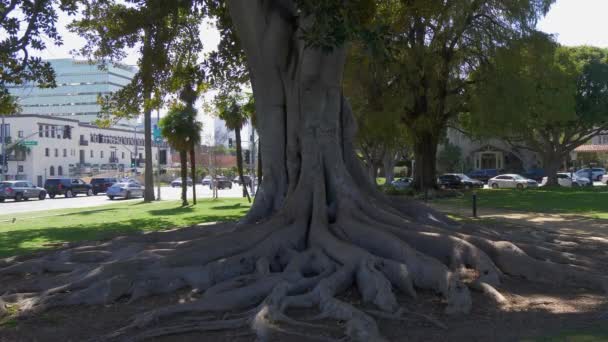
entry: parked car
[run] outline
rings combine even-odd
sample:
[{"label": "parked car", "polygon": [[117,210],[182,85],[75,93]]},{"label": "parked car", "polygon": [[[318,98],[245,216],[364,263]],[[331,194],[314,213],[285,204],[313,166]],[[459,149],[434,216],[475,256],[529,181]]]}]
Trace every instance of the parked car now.
[{"label": "parked car", "polygon": [[[171,187],[181,187],[182,185],[182,180],[181,178],[177,178],[170,183]],[[187,180],[187,186],[193,186],[193,182],[191,178],[188,177]]]},{"label": "parked car", "polygon": [[[221,176],[219,176],[215,178],[214,181],[215,184],[218,189],[227,189],[225,188],[231,189],[232,187],[232,183],[228,178]],[[212,185],[210,183],[210,189],[212,189]]]},{"label": "parked car", "polygon": [[[572,178],[570,173],[565,172],[561,172],[556,174],[558,185],[565,187],[571,187],[586,186],[590,185],[591,181],[587,178],[578,176],[574,173],[572,174]],[[543,177],[542,183],[544,184],[548,181],[547,177]]]},{"label": "parked car", "polygon": [[486,183],[490,180],[488,179],[495,177],[499,175],[499,170],[495,169],[481,169],[479,170],[475,170],[466,175],[470,178],[478,180],[482,182]]},{"label": "parked car", "polygon": [[136,197],[143,197],[144,188],[138,183],[132,182],[122,182],[120,183],[115,183],[107,190],[106,194],[110,200],[114,200],[115,198],[120,197],[127,199],[130,199]]},{"label": "parked car", "polygon": [[113,184],[118,182],[118,179],[114,178],[92,178],[90,182],[91,187],[92,185],[93,194],[96,195],[100,193],[105,193],[109,187],[111,187]]},{"label": "parked car", "polygon": [[534,181],[536,180],[529,179],[517,174],[504,174],[491,178],[488,182],[489,186],[494,189],[503,188],[516,188],[520,189],[538,187],[538,182]]},{"label": "parked car", "polygon": [[398,178],[392,181],[391,184],[391,185],[397,189],[402,190],[407,188],[410,187],[412,183],[412,179],[407,177],[402,177],[404,178]]},{"label": "parked car", "polygon": [[3,202],[7,199],[14,199],[15,202],[19,202],[22,200],[27,200],[31,198],[38,198],[39,200],[43,200],[46,198],[47,192],[42,188],[35,186],[31,182],[27,181],[5,181],[0,183],[0,202]]},{"label": "parked car", "polygon": [[210,185],[211,183],[211,178],[212,180],[211,176],[205,176],[202,180],[202,182],[201,180],[202,185]]},{"label": "parked car", "polygon": [[75,196],[78,194],[85,194],[88,196],[92,196],[93,194],[92,186],[90,184],[86,184],[82,179],[74,178],[56,178],[52,179],[47,179],[44,184],[44,187],[50,198],[55,198],[56,195],[64,195],[67,199]]},{"label": "parked car", "polygon": [[608,184],[608,174],[607,174],[603,176],[602,175],[602,179],[601,182],[606,184],[607,186]]},{"label": "parked car", "polygon": [[484,183],[478,180],[471,178],[464,174],[450,173],[452,174],[445,174],[438,177],[438,187],[445,189],[464,189],[479,188],[483,188]]},{"label": "parked car", "polygon": [[577,171],[575,173],[577,176],[582,177],[589,178],[590,170],[592,175],[591,177],[593,181],[600,181],[602,180],[604,175],[606,175],[606,169],[602,168],[585,168]]}]

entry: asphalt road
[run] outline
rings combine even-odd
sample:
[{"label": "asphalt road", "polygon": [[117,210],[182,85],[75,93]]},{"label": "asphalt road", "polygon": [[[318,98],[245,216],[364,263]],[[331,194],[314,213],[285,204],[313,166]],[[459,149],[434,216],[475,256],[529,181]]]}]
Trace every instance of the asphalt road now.
[{"label": "asphalt road", "polygon": [[[127,201],[123,199],[111,200],[103,194],[88,197],[85,195],[79,195],[73,198],[66,198],[63,196],[57,196],[54,200],[48,197],[44,200],[31,200],[19,202],[15,202],[7,199],[4,203],[0,203],[0,216],[8,214],[31,212],[56,209],[85,208],[105,205],[115,203],[118,201]],[[172,188],[168,187],[161,187],[161,200],[179,200],[181,195],[181,188]],[[233,184],[233,188],[229,189],[219,190],[219,197],[230,198],[242,197],[242,189],[239,185]],[[208,186],[196,185],[197,198],[211,198],[212,192]],[[188,187],[188,197],[191,198],[192,194],[192,187]],[[128,201],[133,201],[142,200],[136,198]],[[155,186],[155,195],[157,190]]]}]

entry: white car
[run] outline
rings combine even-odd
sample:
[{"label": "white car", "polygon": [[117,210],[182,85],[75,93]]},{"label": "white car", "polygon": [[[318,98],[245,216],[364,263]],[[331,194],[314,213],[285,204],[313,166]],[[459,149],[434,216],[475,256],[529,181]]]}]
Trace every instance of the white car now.
[{"label": "white car", "polygon": [[[587,178],[578,176],[574,173],[572,174],[572,178],[570,173],[565,172],[561,172],[556,174],[557,178],[557,181],[560,186],[567,187],[571,187],[586,186],[590,185],[590,180]],[[546,184],[548,180],[545,176],[542,181],[542,184]]]},{"label": "white car", "polygon": [[[591,169],[592,180],[595,181],[601,181],[604,175],[606,175],[606,170],[607,169],[595,167]],[[577,171],[575,173],[577,176],[582,177],[589,178],[590,170],[589,168],[585,168]]]},{"label": "white car", "polygon": [[607,185],[608,185],[608,174],[607,174],[603,176],[601,182]]},{"label": "white car", "polygon": [[521,189],[525,188],[538,187],[538,183],[534,180],[523,177],[517,174],[503,174],[490,179],[488,182],[488,186],[493,189],[504,188],[516,188]]}]

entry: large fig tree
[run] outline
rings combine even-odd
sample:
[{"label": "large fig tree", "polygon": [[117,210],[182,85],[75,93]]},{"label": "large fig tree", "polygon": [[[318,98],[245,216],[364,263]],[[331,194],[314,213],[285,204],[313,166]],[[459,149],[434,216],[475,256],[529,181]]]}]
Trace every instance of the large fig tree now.
[{"label": "large fig tree", "polygon": [[[432,291],[444,299],[447,314],[466,313],[473,307],[469,288],[478,289],[500,304],[507,300],[497,291],[505,275],[536,281],[602,289],[607,278],[567,264],[578,262],[546,248],[549,244],[522,244],[521,248],[486,229],[456,223],[417,202],[383,196],[371,183],[353,150],[355,129],[353,115],[342,93],[341,82],[346,53],[344,42],[353,28],[365,25],[364,18],[375,2],[309,1],[229,0],[228,8],[246,57],[252,83],[263,162],[263,181],[250,211],[239,224],[230,223],[122,238],[101,244],[87,244],[28,259],[8,259],[0,262],[0,275],[57,272],[43,281],[28,276],[1,291],[3,301],[18,304],[20,310],[30,313],[61,305],[109,303],[127,297],[131,302],[145,296],[167,294],[182,288],[192,289],[191,300],[170,305],[137,316],[131,324],[105,337],[138,340],[162,335],[250,327],[262,341],[269,340],[276,329],[288,334],[314,335],[319,326],[299,320],[290,309],[315,308],[320,314],[316,317],[344,321],[344,334],[353,341],[385,341],[373,316],[400,319],[405,312],[397,300],[397,293],[413,297],[420,291]],[[339,295],[354,287],[362,305],[345,300]],[[319,334],[317,339],[329,339]]]}]

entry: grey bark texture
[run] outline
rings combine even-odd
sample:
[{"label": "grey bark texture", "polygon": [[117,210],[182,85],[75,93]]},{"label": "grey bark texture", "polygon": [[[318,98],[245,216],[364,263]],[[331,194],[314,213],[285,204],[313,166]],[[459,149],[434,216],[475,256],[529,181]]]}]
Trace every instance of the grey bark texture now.
[{"label": "grey bark texture", "polygon": [[[343,335],[335,338],[356,341],[385,341],[373,317],[401,320],[406,313],[397,300],[397,293],[415,298],[417,291],[432,291],[443,298],[447,315],[468,313],[473,305],[469,289],[483,292],[499,305],[504,305],[505,298],[498,292],[502,278],[509,276],[561,286],[576,286],[607,291],[606,276],[591,273],[583,263],[546,251],[541,245],[527,244],[525,250],[488,232],[484,227],[460,225],[416,201],[382,195],[370,181],[354,149],[355,122],[349,106],[340,90],[345,54],[343,46],[328,53],[306,47],[299,39],[301,29],[310,24],[307,18],[298,17],[290,1],[229,0],[229,9],[250,65],[263,161],[263,181],[250,211],[241,222],[124,237],[97,244],[79,244],[35,258],[11,258],[0,261],[0,278],[24,275],[23,280],[9,289],[0,285],[0,300],[17,306],[23,316],[58,306],[108,304],[125,297],[133,302],[145,296],[168,294],[183,288],[191,288],[192,300],[140,314],[128,325],[103,337],[104,340],[143,340],[163,335],[250,327],[260,341],[267,341],[278,328],[284,333],[328,340],[327,334],[314,334],[318,326],[288,316],[289,309],[317,308],[319,317],[345,322]],[[364,306],[342,301],[338,295],[354,286]],[[38,280],[35,274],[57,274]],[[288,327],[306,327],[305,333]],[[430,319],[437,327],[444,327],[440,322]]]}]

